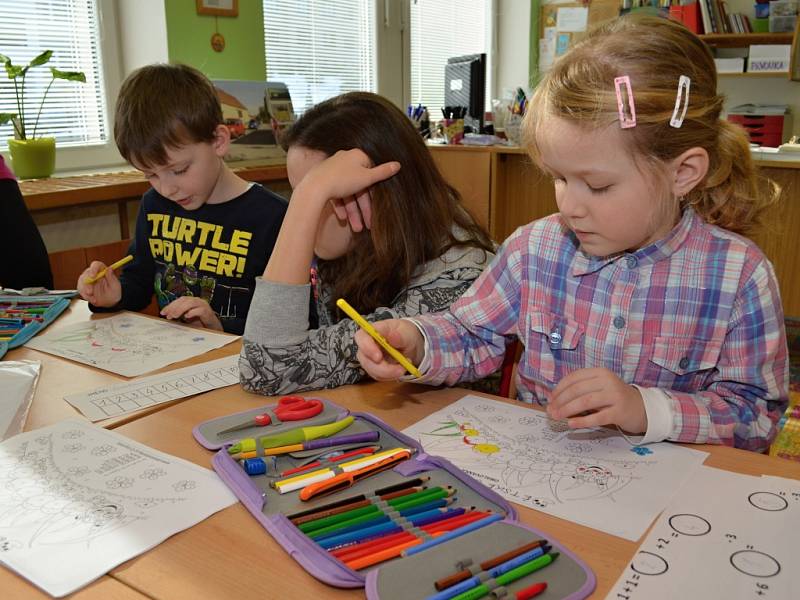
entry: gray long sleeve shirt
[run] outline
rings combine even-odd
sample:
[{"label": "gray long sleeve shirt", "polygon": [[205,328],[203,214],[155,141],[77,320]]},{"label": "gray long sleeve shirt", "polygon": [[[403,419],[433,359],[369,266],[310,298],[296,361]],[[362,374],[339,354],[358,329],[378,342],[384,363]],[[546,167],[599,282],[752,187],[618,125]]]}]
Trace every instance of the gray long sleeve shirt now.
[{"label": "gray long sleeve shirt", "polygon": [[[319,319],[319,329],[309,329],[309,304],[310,284],[300,285],[280,284],[256,278],[256,287],[247,318],[239,363],[241,383],[245,390],[266,395],[274,395],[336,387],[360,381],[366,375],[356,358],[357,348],[354,338],[358,325],[349,318],[336,322],[327,307],[331,291],[324,281],[319,281],[319,297],[316,302]],[[408,287],[396,297],[389,307],[381,307],[365,317],[369,322],[441,311],[447,308],[464,293],[493,258],[493,254],[471,247],[454,247],[440,257],[423,265]]]}]

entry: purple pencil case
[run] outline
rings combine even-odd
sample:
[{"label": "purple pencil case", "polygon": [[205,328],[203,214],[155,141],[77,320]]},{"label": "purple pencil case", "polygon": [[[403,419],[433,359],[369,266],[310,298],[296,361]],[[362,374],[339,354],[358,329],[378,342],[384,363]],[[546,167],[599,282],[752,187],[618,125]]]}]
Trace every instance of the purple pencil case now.
[{"label": "purple pencil case", "polygon": [[[269,474],[251,476],[227,453],[227,447],[242,438],[266,434],[262,427],[221,435],[217,433],[249,417],[266,412],[272,415],[272,405],[207,421],[194,428],[193,435],[205,448],[221,450],[212,458],[213,468],[251,513],[288,553],[311,575],[330,585],[345,588],[365,587],[367,598],[373,600],[425,598],[437,593],[434,582],[467,567],[482,579],[488,576],[477,566],[482,562],[539,539],[545,539],[559,557],[548,566],[504,587],[495,586],[492,579],[487,580],[494,596],[514,598],[514,593],[537,582],[546,581],[549,587],[536,599],[549,600],[559,598],[575,600],[587,597],[595,588],[596,578],[587,565],[552,537],[518,521],[515,509],[500,496],[444,459],[426,454],[418,443],[367,412],[349,414],[346,409],[319,397],[325,408],[316,418],[269,427],[269,435],[291,428],[308,426],[354,416],[354,423],[337,435],[345,435],[376,431],[380,434],[377,443],[384,449],[403,447],[413,449],[414,455],[396,466],[356,482],[351,487],[305,502],[300,500],[298,491],[281,495],[268,484],[275,479]],[[426,487],[450,486],[456,490],[450,508],[473,508],[503,516],[500,520],[410,556],[399,557],[359,570],[352,570],[301,530],[287,517],[362,494],[384,509],[374,492],[421,476],[429,477]],[[278,456],[272,474],[303,464],[322,450],[309,451]],[[412,533],[420,533],[419,529],[411,528]]]}]

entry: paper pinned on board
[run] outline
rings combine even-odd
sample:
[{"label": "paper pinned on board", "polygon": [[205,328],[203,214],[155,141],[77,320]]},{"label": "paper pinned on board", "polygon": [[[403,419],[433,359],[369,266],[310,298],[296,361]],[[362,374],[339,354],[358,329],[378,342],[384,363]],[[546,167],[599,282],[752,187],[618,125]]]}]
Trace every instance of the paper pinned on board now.
[{"label": "paper pinned on board", "polygon": [[3,547],[0,561],[51,595],[60,597],[79,589],[125,561],[155,546],[166,539],[236,502],[236,498],[213,472],[184,460],[155,450],[115,433],[76,419],[70,419],[44,428],[20,434],[0,444],[0,526]]}]

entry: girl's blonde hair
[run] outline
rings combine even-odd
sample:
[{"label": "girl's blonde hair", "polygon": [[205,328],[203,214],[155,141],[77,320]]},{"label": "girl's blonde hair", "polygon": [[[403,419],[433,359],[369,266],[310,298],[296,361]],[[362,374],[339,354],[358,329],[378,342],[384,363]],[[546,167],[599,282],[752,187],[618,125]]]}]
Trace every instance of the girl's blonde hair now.
[{"label": "girl's blonde hair", "polygon": [[[630,78],[636,114],[636,126],[622,131],[637,165],[643,165],[658,176],[666,163],[694,146],[705,149],[709,157],[709,169],[704,179],[681,200],[681,207],[690,206],[708,222],[738,233],[752,233],[760,224],[765,209],[778,198],[775,184],[761,185],[750,155],[748,136],[741,127],[720,118],[725,98],[717,93],[717,74],[711,51],[698,37],[678,23],[664,18],[628,16],[613,20],[594,29],[555,64],[535,90],[524,121],[524,142],[533,159],[538,161],[541,153],[537,143],[539,129],[547,125],[548,117],[556,116],[590,129],[606,127],[619,120],[614,78],[626,75]],[[670,126],[681,74],[691,79],[688,109],[680,129]]]}]

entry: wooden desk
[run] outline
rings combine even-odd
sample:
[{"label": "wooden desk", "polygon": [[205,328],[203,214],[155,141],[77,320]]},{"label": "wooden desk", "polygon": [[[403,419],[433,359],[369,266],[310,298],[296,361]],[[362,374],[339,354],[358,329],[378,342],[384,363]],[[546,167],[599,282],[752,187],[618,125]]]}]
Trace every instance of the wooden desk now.
[{"label": "wooden desk", "polygon": [[[192,528],[176,535],[152,550],[113,570],[110,576],[150,596],[162,598],[198,598],[251,597],[268,589],[270,598],[362,598],[363,591],[331,588],[317,581],[298,566],[261,527],[240,503],[216,514]],[[209,467],[212,454],[195,442],[191,435],[192,426],[208,419],[264,405],[271,402],[265,398],[248,394],[235,386],[210,392],[131,422],[119,428],[120,433],[160,450]],[[386,383],[369,383],[325,391],[320,394],[354,411],[373,413],[397,429],[402,429],[471,392],[459,388],[439,389],[410,384]],[[603,598],[636,551],[638,544],[517,505],[521,520],[553,536],[583,559],[596,572],[598,583],[594,598]],[[705,464],[749,474],[768,474],[800,479],[800,464],[743,451],[713,446],[701,446],[711,454]]]},{"label": "wooden desk", "polygon": [[[36,360],[42,363],[34,399],[25,426],[26,431],[39,428],[72,417],[86,418],[62,398],[66,395],[88,391],[103,386],[130,381],[130,379],[109,372],[22,346],[8,352],[3,360]],[[89,311],[87,301],[74,299],[69,308],[56,319],[45,331],[54,331],[69,325],[90,320],[107,318],[114,313],[93,314]],[[190,359],[173,364],[147,375],[171,370],[240,353],[241,341],[237,340],[223,347]],[[107,419],[98,424],[104,427],[112,428],[145,415],[150,414],[182,400],[180,399],[140,410],[135,413]]]}]

